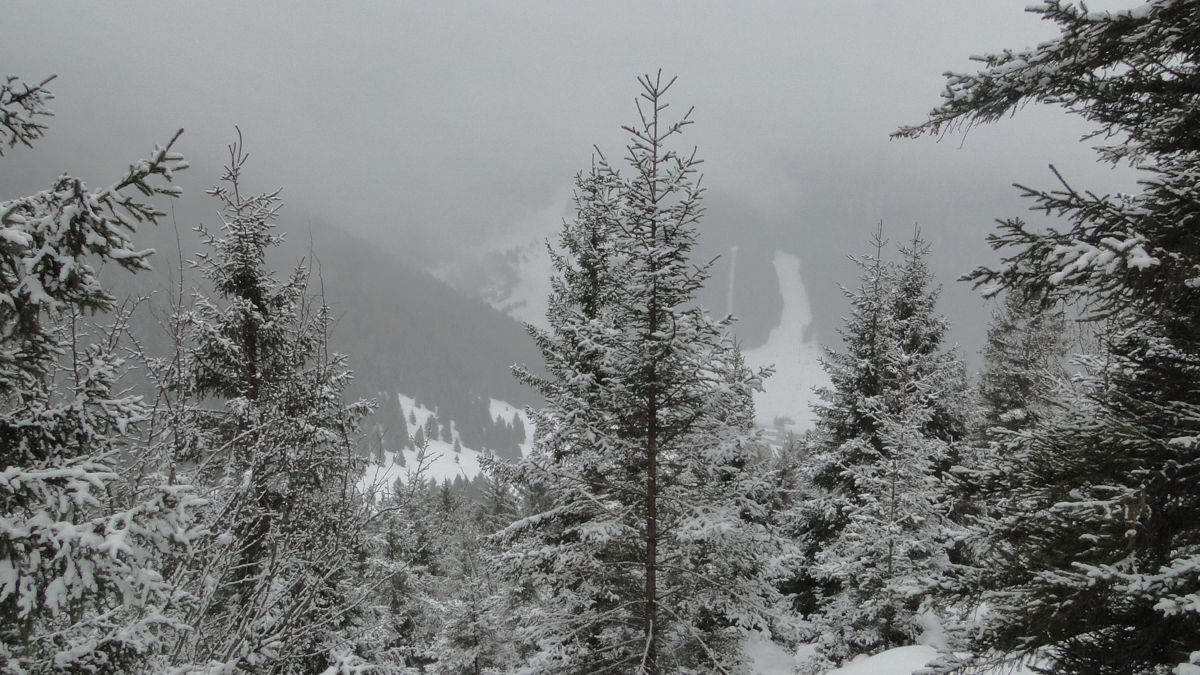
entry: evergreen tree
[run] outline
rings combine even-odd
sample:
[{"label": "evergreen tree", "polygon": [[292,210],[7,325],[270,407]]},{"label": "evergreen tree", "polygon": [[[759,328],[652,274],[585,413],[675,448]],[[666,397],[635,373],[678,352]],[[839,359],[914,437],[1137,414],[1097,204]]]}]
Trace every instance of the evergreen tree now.
[{"label": "evergreen tree", "polygon": [[370,647],[356,641],[364,616],[355,609],[363,603],[373,580],[361,578],[360,563],[367,549],[366,514],[356,487],[362,469],[354,448],[358,424],[370,405],[343,403],[343,392],[351,377],[342,356],[328,353],[329,307],[313,306],[308,294],[309,269],[298,265],[284,283],[278,282],[266,262],[267,252],[281,241],[273,222],[279,208],[278,191],[256,195],[243,194],[242,172],[246,159],[239,133],[221,184],[210,191],[224,206],[221,232],[199,231],[209,250],[199,255],[197,265],[218,298],[197,297],[195,308],[176,317],[189,339],[182,355],[178,379],[170,383],[179,415],[169,427],[185,471],[208,491],[207,537],[189,566],[179,571],[179,582],[196,596],[185,617],[192,630],[183,635],[172,661],[208,668],[266,669],[272,672],[311,672],[354,659]]},{"label": "evergreen tree", "polygon": [[387,580],[374,599],[383,609],[382,622],[374,632],[374,642],[379,661],[420,669],[436,664],[438,657],[435,647],[442,627],[444,604],[456,585],[447,579],[448,550],[458,527],[471,527],[470,521],[459,522],[453,515],[462,503],[433,482],[423,479],[425,465],[419,463],[410,470],[406,479],[384,494],[373,519],[374,528],[380,533],[380,546],[372,551],[371,562],[376,569],[376,577]]},{"label": "evergreen tree", "polygon": [[918,414],[917,429],[921,435],[946,446],[936,452],[939,458],[934,464],[938,478],[958,460],[962,441],[968,433],[968,422],[974,411],[974,403],[967,389],[966,371],[955,346],[945,344],[950,322],[935,308],[941,291],[925,261],[930,253],[930,245],[922,238],[919,228],[914,228],[913,239],[906,245],[900,247],[901,262],[897,270],[897,293],[893,310],[893,316],[899,341],[899,363],[896,367],[901,376],[901,382],[909,388],[907,393],[917,397],[912,404],[924,410]]},{"label": "evergreen tree", "polygon": [[577,179],[577,216],[563,226],[547,316],[550,330],[529,329],[546,359],[547,377],[519,373],[543,394],[547,405],[535,413],[535,450],[517,465],[493,464],[493,471],[513,479],[546,505],[497,534],[505,570],[522,584],[516,593],[517,630],[530,672],[628,672],[727,671],[737,669],[741,639],[749,628],[771,629],[777,595],[770,583],[778,545],[764,525],[767,480],[753,441],[751,391],[762,377],[745,369],[723,322],[716,322],[694,304],[695,294],[708,275],[708,267],[689,262],[701,213],[694,155],[671,150],[667,144],[690,120],[668,123],[662,116],[670,83],[649,76],[641,78],[640,121],[631,128],[628,160],[633,176],[623,177],[600,156],[590,173]]},{"label": "evergreen tree", "polygon": [[903,252],[900,266],[883,261],[882,227],[874,236],[874,255],[855,260],[861,271],[859,289],[849,292],[851,311],[842,330],[843,351],[829,350],[825,363],[832,387],[821,392],[823,403],[816,407],[817,427],[811,439],[811,480],[817,492],[798,506],[810,569],[801,581],[802,611],[809,611],[826,657],[837,660],[906,643],[918,633],[915,617],[924,596],[949,564],[944,528],[947,505],[944,475],[957,458],[958,444],[965,434],[965,374],[956,354],[943,345],[948,322],[935,309],[938,293],[924,260],[929,248],[917,234]]},{"label": "evergreen tree", "polygon": [[[193,514],[198,501],[187,485],[169,479],[169,467],[140,443],[135,434],[149,418],[141,398],[118,389],[118,380],[126,373],[120,324],[102,333],[85,327],[87,315],[116,310],[115,298],[100,284],[94,265],[112,262],[129,271],[147,270],[150,251],[136,250],[132,237],[138,223],[158,221],[164,214],[142,197],[179,195],[179,188],[164,184],[188,165],[172,149],[175,139],[134,164],[112,185],[93,191],[80,179],[64,174],[45,192],[0,202],[0,661],[7,672],[126,672],[144,667],[142,660],[164,646],[171,626],[170,607],[181,598],[163,574],[185,554],[183,548],[195,535]],[[10,76],[0,83],[0,156],[6,147],[31,146],[44,132],[49,79],[33,85]]]},{"label": "evergreen tree", "polygon": [[987,436],[987,430],[999,427],[1012,432],[1031,427],[1044,417],[1047,409],[1054,404],[1055,384],[1065,378],[1064,361],[1068,351],[1066,315],[1060,307],[1043,308],[1040,302],[1027,300],[1018,292],[1009,292],[1005,296],[999,309],[993,313],[983,353],[984,363],[979,382],[979,394],[982,411],[982,435]]},{"label": "evergreen tree", "polygon": [[1005,511],[995,525],[988,562],[996,590],[983,595],[990,608],[973,639],[978,658],[994,658],[997,653],[1038,659],[1042,667],[1058,673],[1153,673],[1195,668],[1200,647],[1200,497],[1195,485],[1200,471],[1200,289],[1200,250],[1195,223],[1200,214],[1200,115],[1200,1],[1156,0],[1126,12],[1092,12],[1054,0],[1032,10],[1061,27],[1061,36],[1031,49],[982,57],[981,73],[948,75],[946,99],[923,124],[897,132],[910,137],[996,120],[1029,101],[1059,104],[1094,123],[1102,161],[1128,162],[1143,173],[1138,192],[1105,197],[1077,190],[1058,174],[1059,188],[1049,191],[1021,188],[1039,209],[1066,219],[1063,231],[1031,227],[1019,219],[1005,220],[990,242],[1006,254],[1000,267],[976,271],[971,278],[994,293],[1006,289],[1051,306],[1059,300],[1082,303],[1086,318],[1111,321],[1097,372],[1062,409],[1000,441],[1014,469],[996,489]]},{"label": "evergreen tree", "polygon": [[969,537],[967,556],[972,570],[952,592],[977,597],[985,580],[993,570],[982,551],[987,551],[995,527],[990,519],[1001,515],[1011,494],[1005,487],[1026,459],[1022,453],[1013,453],[1010,445],[1014,434],[1032,429],[1058,412],[1072,392],[1066,367],[1067,319],[1061,306],[1045,307],[1035,299],[1031,302],[1016,291],[1005,294],[1001,306],[993,313],[983,353],[984,363],[978,382],[979,411],[972,432],[970,451],[955,475],[956,520],[973,532]]},{"label": "evergreen tree", "polygon": [[500,578],[492,573],[488,547],[483,537],[512,521],[514,515],[511,492],[508,486],[484,479],[483,504],[476,504],[468,499],[457,499],[446,515],[447,521],[443,536],[439,543],[442,577],[437,600],[438,634],[430,654],[436,659],[432,666],[432,672],[448,675],[475,675],[509,673],[515,665],[515,653]]}]

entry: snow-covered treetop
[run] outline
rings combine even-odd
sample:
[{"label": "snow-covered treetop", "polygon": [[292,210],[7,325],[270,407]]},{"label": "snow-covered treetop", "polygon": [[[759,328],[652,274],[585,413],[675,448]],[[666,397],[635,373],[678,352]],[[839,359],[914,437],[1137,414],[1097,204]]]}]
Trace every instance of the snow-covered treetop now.
[{"label": "snow-covered treetop", "polygon": [[266,264],[266,251],[283,243],[283,236],[277,232],[275,220],[282,205],[280,198],[281,189],[259,194],[243,194],[241,186],[242,170],[250,156],[245,152],[241,131],[237,129],[237,141],[228,146],[229,159],[219,183],[207,191],[223,203],[220,232],[212,233],[202,226],[197,228],[203,241],[213,250],[197,254],[197,264],[221,296],[228,299],[238,297],[251,301],[261,310],[265,290],[275,285],[274,273]]}]

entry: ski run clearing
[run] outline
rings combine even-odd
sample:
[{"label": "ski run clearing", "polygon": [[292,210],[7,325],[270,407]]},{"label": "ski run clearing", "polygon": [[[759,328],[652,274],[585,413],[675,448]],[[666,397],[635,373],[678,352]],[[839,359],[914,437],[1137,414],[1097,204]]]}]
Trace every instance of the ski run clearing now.
[{"label": "ski run clearing", "polygon": [[[406,447],[401,452],[385,451],[383,461],[370,463],[359,487],[379,495],[391,490],[397,480],[407,481],[419,470],[422,479],[440,483],[446,480],[453,481],[460,476],[466,482],[473,480],[481,472],[479,460],[484,455],[479,450],[462,446],[458,430],[453,427],[454,421],[448,421],[452,426],[452,442],[447,442],[439,438],[429,438],[423,451]],[[525,411],[502,401],[490,399],[489,412],[493,419],[499,416],[507,420],[518,414],[526,430],[526,440],[519,446],[523,455],[527,455],[530,450],[533,427]],[[402,414],[409,420],[410,429],[414,430],[423,426],[436,412],[420,405],[411,397],[402,394],[398,397]],[[454,441],[459,441],[461,451],[456,452],[454,448]]]}]

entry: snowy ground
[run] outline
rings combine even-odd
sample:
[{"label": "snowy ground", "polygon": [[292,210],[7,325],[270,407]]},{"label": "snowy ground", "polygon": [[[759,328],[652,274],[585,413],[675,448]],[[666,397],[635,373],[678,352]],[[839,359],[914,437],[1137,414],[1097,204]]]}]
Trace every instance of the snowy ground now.
[{"label": "snowy ground", "polygon": [[[860,657],[837,669],[830,671],[824,675],[910,675],[920,671],[938,655],[934,647],[926,645],[912,645],[892,649],[870,657]],[[755,636],[746,643],[746,652],[751,658],[752,671],[758,675],[792,675],[798,658],[802,658],[807,647],[802,647],[799,655],[792,655],[777,645]],[[1033,671],[1026,668],[1002,668],[980,675],[1034,675]]]},{"label": "snowy ground", "polygon": [[871,657],[860,658],[832,672],[828,675],[909,675],[922,668],[936,657],[937,651],[932,647],[924,645],[914,645],[892,649]]}]

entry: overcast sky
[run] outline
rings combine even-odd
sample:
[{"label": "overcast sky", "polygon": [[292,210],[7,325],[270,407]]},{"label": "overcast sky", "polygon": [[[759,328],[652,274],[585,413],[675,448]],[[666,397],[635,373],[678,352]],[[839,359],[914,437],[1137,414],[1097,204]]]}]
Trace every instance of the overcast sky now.
[{"label": "overcast sky", "polygon": [[[1097,190],[1122,184],[1076,141],[1084,127],[1058,110],[1028,110],[1005,122],[942,140],[890,141],[896,126],[919,122],[938,100],[944,69],[973,69],[969,54],[1033,45],[1056,34],[1054,27],[1021,10],[1030,0],[915,0],[686,3],[450,2],[6,2],[0,54],[7,72],[33,79],[56,73],[53,128],[37,150],[8,153],[0,163],[0,197],[41,187],[64,169],[99,183],[181,127],[186,129],[180,147],[194,166],[184,186],[198,190],[213,182],[236,123],[245,134],[257,187],[284,186],[289,210],[332,222],[436,265],[465,243],[476,246],[511,230],[550,231],[562,213],[574,173],[587,165],[595,143],[612,155],[623,153],[621,125],[632,122],[637,75],[659,69],[679,77],[670,99],[681,109],[696,106],[688,141],[699,146],[710,192],[745,208],[747,220],[796,239],[796,246],[837,258],[860,250],[877,219],[906,228],[920,221],[941,255],[944,282],[985,259],[983,238],[996,218],[1022,213],[1010,182],[1047,183],[1049,162]],[[1094,9],[1126,6],[1115,1],[1089,3]]]}]

